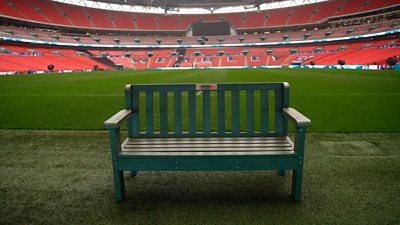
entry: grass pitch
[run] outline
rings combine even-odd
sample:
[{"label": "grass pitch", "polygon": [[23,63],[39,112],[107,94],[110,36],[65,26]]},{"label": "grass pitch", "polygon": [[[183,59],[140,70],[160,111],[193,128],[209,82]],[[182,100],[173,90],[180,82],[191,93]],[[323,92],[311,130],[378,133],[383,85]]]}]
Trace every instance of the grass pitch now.
[{"label": "grass pitch", "polygon": [[0,77],[0,129],[58,129],[81,130],[101,130],[106,119],[124,107],[124,85],[132,83],[218,83],[241,82],[273,82],[288,81],[291,87],[290,105],[308,116],[314,122],[311,131],[326,132],[400,132],[400,73],[395,71],[378,71],[290,69],[262,69],[228,70],[218,70],[153,71],[123,71],[43,75],[25,76],[14,76]]},{"label": "grass pitch", "polygon": [[[134,71],[85,73],[0,77],[0,224],[355,224],[400,224],[399,210],[400,168],[400,72],[386,71],[257,69],[253,70]],[[272,172],[172,172],[160,173],[144,172],[133,178],[127,177],[127,202],[118,204],[114,201],[112,174],[108,137],[106,131],[82,131],[87,130],[103,130],[103,121],[124,107],[123,90],[126,83],[211,83],[234,82],[273,82],[286,81],[291,85],[290,105],[311,118],[313,125],[307,137],[304,177],[304,200],[300,205],[289,200],[290,176],[281,177]],[[321,132],[355,132],[363,133],[334,134]]]}]

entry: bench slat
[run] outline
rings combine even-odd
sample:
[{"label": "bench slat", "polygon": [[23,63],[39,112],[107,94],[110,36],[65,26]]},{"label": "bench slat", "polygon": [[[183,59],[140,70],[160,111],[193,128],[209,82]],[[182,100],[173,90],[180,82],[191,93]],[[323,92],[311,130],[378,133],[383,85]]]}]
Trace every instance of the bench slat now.
[{"label": "bench slat", "polygon": [[247,126],[247,133],[251,134],[254,133],[254,94],[253,90],[246,90],[246,108]]},{"label": "bench slat", "polygon": [[269,130],[269,95],[268,90],[261,90],[261,99],[260,97],[261,103],[260,111],[261,119],[261,133],[263,134],[267,134]]},{"label": "bench slat", "polygon": [[224,134],[225,132],[225,91],[222,90],[218,90],[217,93],[217,118],[218,122],[217,129],[219,134]]},{"label": "bench slat", "polygon": [[174,91],[174,130],[176,135],[180,135],[182,132],[182,100],[181,102],[182,96],[182,92],[180,91]]},{"label": "bench slat", "polygon": [[213,141],[221,142],[224,141],[257,141],[255,140],[264,141],[275,141],[273,140],[280,141],[286,141],[288,137],[284,136],[286,137],[190,137],[174,138],[175,137],[162,138],[134,138],[130,140],[141,141],[161,141],[165,142],[170,141],[188,141],[192,142],[201,141],[208,141],[206,142]]},{"label": "bench slat", "polygon": [[208,134],[210,134],[211,130],[211,116],[210,95],[210,91],[208,90],[204,90],[202,91],[203,99],[203,133]]},{"label": "bench slat", "polygon": [[132,94],[132,133],[129,135],[135,136],[140,134],[140,124],[139,101],[140,97],[139,96],[139,92],[133,91]]},{"label": "bench slat", "polygon": [[196,91],[194,90],[192,90],[188,92],[188,111],[189,129],[189,133],[190,135],[194,135],[196,132],[196,109],[197,111],[196,102]]},{"label": "bench slat", "polygon": [[158,94],[160,95],[159,100],[160,110],[160,133],[163,135],[167,135],[168,133],[168,100],[167,93],[166,91],[162,91]]},{"label": "bench slat", "polygon": [[283,103],[282,105],[283,98],[282,89],[276,89],[275,92],[275,130],[278,135],[284,135],[283,132],[283,122],[284,118],[282,108]]},{"label": "bench slat", "polygon": [[153,100],[153,92],[151,91],[147,92],[146,93],[146,133],[151,135],[152,134],[154,133],[154,125],[153,127],[154,117]]},{"label": "bench slat", "polygon": [[231,95],[232,99],[232,133],[237,134],[240,132],[240,106],[239,99],[240,101],[239,91],[237,90],[233,90]]},{"label": "bench slat", "polygon": [[286,143],[232,143],[183,143],[179,142],[171,143],[172,142],[165,144],[160,142],[156,144],[152,144],[146,143],[145,144],[139,143],[129,143],[124,147],[129,148],[139,148],[143,147],[162,148],[171,148],[175,147],[180,148],[200,148],[204,147],[215,148],[223,147],[238,148],[243,148],[248,147],[249,149],[252,148],[259,148],[272,146],[273,147],[291,147],[290,144]]},{"label": "bench slat", "polygon": [[296,155],[294,151],[276,151],[272,150],[268,151],[248,151],[244,149],[240,151],[183,151],[165,151],[161,152],[151,151],[144,152],[132,151],[124,151],[120,152],[119,156],[121,157],[138,156],[156,156],[154,157],[161,156],[224,156],[222,155],[229,156],[233,156],[256,155],[272,155],[276,156],[283,155],[291,155],[295,156]]},{"label": "bench slat", "polygon": [[176,138],[154,139],[128,139],[123,145],[122,152],[131,152],[135,153],[140,152],[147,152],[152,154],[156,152],[158,153],[167,152],[242,152],[243,154],[249,152],[268,152],[272,151],[277,152],[285,152],[285,154],[294,153],[293,143],[289,142],[290,138],[279,137],[281,138]]},{"label": "bench slat", "polygon": [[131,144],[147,144],[151,145],[154,144],[166,144],[164,145],[180,143],[181,144],[187,144],[191,143],[196,144],[214,144],[218,143],[225,144],[277,144],[288,143],[288,141],[284,140],[250,140],[252,141],[246,140],[238,140],[220,139],[212,140],[214,139],[206,140],[208,139],[195,140],[197,139],[189,140],[169,140],[171,139],[163,140],[142,139],[136,140],[138,139],[133,139],[129,140],[130,145]]}]

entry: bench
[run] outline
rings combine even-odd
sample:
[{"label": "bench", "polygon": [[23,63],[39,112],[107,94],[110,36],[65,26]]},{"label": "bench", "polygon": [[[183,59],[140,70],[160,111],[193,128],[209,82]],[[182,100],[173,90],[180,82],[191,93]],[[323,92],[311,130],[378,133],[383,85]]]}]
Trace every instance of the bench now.
[{"label": "bench", "polygon": [[[306,127],[311,126],[311,121],[294,109],[289,107],[289,83],[234,83],[232,84],[200,84],[127,85],[125,89],[125,109],[120,111],[105,122],[105,128],[109,128],[116,201],[123,201],[125,197],[124,171],[130,171],[134,174],[139,171],[239,171],[262,170],[278,170],[282,175],[286,171],[292,171],[292,186],[291,195],[294,200],[300,202],[302,197],[302,182]],[[288,121],[292,121],[295,126],[294,143],[288,136]],[[127,120],[127,138],[122,143],[120,131],[120,126]]]}]

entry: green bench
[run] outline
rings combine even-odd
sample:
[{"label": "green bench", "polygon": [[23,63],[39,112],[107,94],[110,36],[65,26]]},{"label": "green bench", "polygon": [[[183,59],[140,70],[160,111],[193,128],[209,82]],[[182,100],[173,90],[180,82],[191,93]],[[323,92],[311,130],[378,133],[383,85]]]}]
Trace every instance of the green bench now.
[{"label": "green bench", "polygon": [[[203,84],[127,85],[125,89],[125,100],[126,108],[120,111],[105,122],[105,127],[109,128],[116,201],[123,201],[125,197],[124,171],[130,171],[134,174],[139,171],[238,171],[261,170],[277,170],[282,174],[288,170],[292,171],[292,187],[291,196],[296,201],[301,202],[304,153],[306,127],[311,126],[311,121],[294,109],[289,107],[289,83],[234,83],[232,84]],[[293,121],[295,126],[295,143],[288,136],[288,120]],[[127,140],[121,141],[120,126],[127,119]]]}]

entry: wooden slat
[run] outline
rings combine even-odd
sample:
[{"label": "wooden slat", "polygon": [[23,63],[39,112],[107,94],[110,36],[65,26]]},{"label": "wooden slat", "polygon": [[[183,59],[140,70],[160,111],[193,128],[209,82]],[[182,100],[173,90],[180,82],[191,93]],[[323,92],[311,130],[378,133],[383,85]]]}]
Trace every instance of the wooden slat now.
[{"label": "wooden slat", "polygon": [[282,87],[282,83],[276,82],[274,83],[240,83],[222,84],[218,84],[218,90],[232,91],[237,90],[235,91],[244,90],[268,90],[280,88]]},{"label": "wooden slat", "polygon": [[269,130],[269,95],[267,90],[261,90],[261,105],[260,109],[261,121],[261,133],[263,134],[267,134]]},{"label": "wooden slat", "polygon": [[237,90],[233,90],[235,91],[232,91],[232,128],[232,133],[236,134],[240,132],[240,106],[239,99],[240,101],[239,95],[239,91]]},{"label": "wooden slat", "polygon": [[160,133],[163,135],[167,135],[168,133],[168,100],[167,93],[166,91],[162,91],[161,90],[159,99],[160,111]]},{"label": "wooden slat", "polygon": [[219,134],[224,134],[225,132],[225,91],[219,90],[217,92],[217,122],[218,120],[217,129]]},{"label": "wooden slat", "polygon": [[254,133],[254,94],[253,90],[247,90],[246,93],[246,109],[247,127],[247,133]]},{"label": "wooden slat", "polygon": [[210,100],[211,102],[210,95],[210,91],[208,90],[204,90],[202,91],[203,99],[203,133],[208,134],[211,132],[211,111]]},{"label": "wooden slat", "polygon": [[151,142],[158,141],[166,141],[164,142],[171,141],[192,141],[190,142],[203,141],[207,142],[210,141],[233,141],[231,142],[238,141],[247,141],[251,142],[258,141],[285,141],[287,137],[226,137],[222,136],[224,137],[178,137],[158,138],[136,138],[131,140],[136,141],[147,141]]},{"label": "wooden slat", "polygon": [[283,113],[282,109],[283,97],[282,89],[276,89],[275,92],[275,130],[278,135],[283,135]]},{"label": "wooden slat", "polygon": [[180,135],[182,132],[182,103],[181,98],[182,100],[182,95],[181,91],[174,91],[174,128],[175,134]]},{"label": "wooden slat", "polygon": [[[132,108],[132,85],[126,85],[125,88],[125,102],[126,106],[124,107],[128,110],[131,110],[133,113]],[[129,118],[128,119],[127,125],[128,129],[128,135],[129,137],[133,137],[133,118],[131,117]]]},{"label": "wooden slat", "polygon": [[277,144],[288,143],[287,139],[283,138],[279,139],[261,139],[239,138],[182,138],[182,140],[173,138],[158,139],[154,138],[138,139],[134,138],[136,139],[132,139],[126,144],[150,144],[148,145],[155,144],[186,144],[190,143],[197,144],[201,143],[206,144],[213,144],[218,143],[225,144],[223,143],[238,144],[242,144],[246,143],[255,144]]},{"label": "wooden slat", "polygon": [[183,152],[181,151],[188,152],[235,152],[239,151],[244,152],[259,151],[263,152],[272,151],[293,151],[293,147],[282,146],[260,147],[249,148],[243,147],[232,148],[230,147],[198,147],[194,148],[188,147],[166,147],[162,148],[155,146],[154,148],[152,147],[148,147],[146,146],[138,148],[126,146],[123,150],[123,151],[144,152]]},{"label": "wooden slat", "polygon": [[218,152],[214,151],[208,152],[204,151],[192,152],[188,151],[184,151],[172,152],[174,151],[168,152],[159,152],[151,151],[145,152],[127,151],[123,151],[119,153],[119,156],[225,156],[233,156],[258,155],[262,156],[263,155],[274,155],[272,156],[286,155],[290,156],[291,155],[295,156],[295,152],[290,150],[286,151],[273,151],[275,150],[267,151],[248,151],[245,149],[241,151],[220,151]]},{"label": "wooden slat", "polygon": [[135,91],[133,91],[132,96],[132,113],[133,111],[132,118],[132,135],[130,136],[135,136],[140,134],[140,119],[139,112],[139,92]]},{"label": "wooden slat", "polygon": [[137,84],[133,86],[136,91],[184,91],[195,90],[196,88],[197,87],[193,84],[171,84],[167,85],[159,84],[161,85],[147,84]]},{"label": "wooden slat", "polygon": [[196,91],[194,90],[192,90],[188,92],[188,113],[189,129],[189,133],[190,135],[194,135],[196,132]]},{"label": "wooden slat", "polygon": [[153,134],[154,130],[154,117],[153,100],[153,91],[149,91],[147,92],[146,93],[146,133],[149,134]]},{"label": "wooden slat", "polygon": [[217,151],[220,149],[230,149],[234,150],[239,148],[242,149],[253,150],[254,148],[259,149],[264,149],[266,150],[270,148],[292,148],[288,143],[284,144],[285,143],[277,144],[251,144],[247,143],[237,144],[230,144],[232,143],[225,144],[215,143],[217,144],[199,143],[201,144],[193,143],[188,143],[184,144],[180,143],[172,144],[165,144],[159,143],[161,144],[154,144],[150,145],[146,144],[129,144],[125,146],[125,149],[133,149],[139,151],[143,149],[155,149],[158,151],[162,151],[165,149],[181,149],[183,148],[191,150],[202,149],[209,149],[209,151]]},{"label": "wooden slat", "polygon": [[271,138],[252,138],[247,137],[243,138],[158,138],[130,139],[123,144],[123,151],[146,152],[220,152],[251,152],[258,151],[262,152],[271,151],[294,151],[293,145],[287,140],[291,140],[287,137]]}]

